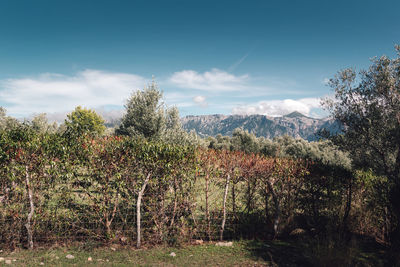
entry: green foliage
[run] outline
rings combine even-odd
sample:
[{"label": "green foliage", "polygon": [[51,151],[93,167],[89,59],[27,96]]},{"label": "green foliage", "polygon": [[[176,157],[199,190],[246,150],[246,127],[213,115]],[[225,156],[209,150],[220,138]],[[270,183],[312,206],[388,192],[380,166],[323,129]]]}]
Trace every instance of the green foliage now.
[{"label": "green foliage", "polygon": [[179,112],[176,107],[166,108],[162,100],[163,94],[159,89],[157,83],[153,80],[151,84],[145,87],[143,91],[139,90],[133,93],[125,106],[126,110],[126,113],[122,119],[119,127],[115,130],[115,134],[118,135],[132,136],[154,140],[162,141],[166,143],[181,145],[203,145],[204,142],[193,132],[188,134],[182,127],[180,120]]},{"label": "green foliage", "polygon": [[5,129],[14,127],[20,123],[16,120],[16,119],[6,115],[6,109],[2,107],[0,107],[0,129]]},{"label": "green foliage", "polygon": [[259,140],[257,140],[257,137],[253,134],[251,134],[246,131],[242,129],[235,129],[232,135],[232,141],[231,139],[232,146],[234,150],[244,151],[250,153],[255,153],[259,152],[260,148],[259,147]]},{"label": "green foliage", "polygon": [[162,98],[162,93],[158,88],[158,84],[153,80],[151,84],[145,87],[143,91],[139,90],[132,94],[125,105],[126,113],[122,119],[121,124],[116,131],[116,135],[140,136],[147,138],[159,138],[165,130],[166,120],[164,104],[161,102]]},{"label": "green foliage", "polygon": [[46,113],[42,113],[37,115],[32,119],[31,124],[32,128],[36,131],[40,133],[44,133],[48,132],[51,133],[55,133],[57,130],[57,124],[55,121],[53,124],[49,124],[46,115]]},{"label": "green foliage", "polygon": [[341,71],[329,82],[335,93],[334,98],[325,100],[325,107],[332,113],[333,117],[343,124],[343,134],[333,138],[334,142],[350,152],[355,164],[361,169],[370,168],[378,175],[386,176],[389,182],[383,185],[391,190],[391,205],[397,217],[391,224],[397,225],[396,239],[400,241],[400,123],[400,46],[395,47],[398,54],[397,58],[392,59],[385,56],[373,59],[372,64],[368,70],[360,71],[358,75],[354,70],[348,69]]},{"label": "green foliage", "polygon": [[208,137],[207,142],[208,140],[209,144],[208,147],[212,149],[216,149],[231,150],[232,147],[231,142],[231,138],[227,136],[223,136],[220,134],[218,134],[215,138],[213,137]]},{"label": "green foliage", "polygon": [[[195,238],[215,238],[220,229],[224,191],[228,188],[226,199],[226,225],[223,237],[270,237],[276,234],[286,234],[298,226],[310,231],[313,226],[321,236],[328,229],[337,230],[344,215],[344,205],[347,194],[348,182],[346,169],[349,163],[329,142],[309,143],[286,137],[272,141],[251,138],[249,134],[239,132],[233,144],[250,144],[254,143],[274,145],[281,158],[271,157],[240,151],[202,149],[142,138],[118,137],[94,137],[86,135],[67,140],[57,133],[39,132],[30,124],[26,123],[0,132],[0,197],[4,195],[0,209],[0,235],[4,244],[19,244],[25,237],[24,226],[29,208],[27,200],[25,180],[27,170],[30,176],[36,210],[32,220],[35,226],[34,237],[49,240],[58,240],[82,237],[89,240],[105,239],[110,241],[135,230],[135,213],[137,197],[148,177],[142,201],[143,227],[143,239],[147,241],[175,244]],[[379,178],[357,178],[353,183],[355,198],[359,202],[353,201],[353,218],[361,218],[356,211],[363,210],[363,214],[368,214],[368,207],[373,207],[383,219],[385,201],[373,201],[378,198],[381,183]],[[368,233],[379,236],[383,221],[376,218],[377,223],[368,229]],[[294,218],[306,216],[306,223],[298,223]],[[357,219],[358,225],[350,224],[356,230],[364,221]],[[219,138],[228,141],[229,147],[233,147],[230,139]],[[129,235],[130,243],[135,239],[135,235]],[[247,227],[257,222],[257,227]],[[360,202],[363,198],[369,202]],[[247,146],[236,146],[240,149]]]},{"label": "green foliage", "polygon": [[49,191],[57,180],[57,174],[56,167],[62,158],[61,149],[59,145],[61,140],[57,135],[46,133],[38,133],[29,123],[22,123],[15,126],[0,130],[1,139],[0,146],[0,193],[3,192],[3,200],[7,208],[3,209],[1,213],[0,220],[12,228],[1,228],[2,241],[12,245],[18,243],[21,238],[21,232],[15,231],[15,228],[24,227],[28,229],[28,240],[31,247],[32,227],[39,215],[41,210],[46,209],[50,195]]},{"label": "green foliage", "polygon": [[[240,129],[236,129],[232,137],[217,136],[216,138],[209,138],[209,146],[218,149],[224,149],[260,153],[268,157],[290,160],[283,163],[279,160],[267,162],[262,157],[248,161],[244,160],[249,169],[243,174],[247,184],[247,209],[253,211],[254,202],[264,198],[268,199],[266,206],[273,205],[270,191],[274,189],[274,185],[279,185],[276,190],[276,199],[284,199],[283,205],[301,210],[308,219],[308,225],[313,225],[325,230],[329,223],[334,228],[346,224],[350,211],[348,207],[351,200],[348,196],[353,194],[349,190],[353,185],[352,163],[348,154],[342,151],[330,141],[309,142],[302,139],[297,139],[287,136],[278,137],[273,140],[262,138],[257,138],[253,135]],[[284,176],[297,168],[294,160],[301,160],[307,167],[307,172],[301,173],[294,179],[284,180]],[[272,178],[274,164],[277,169],[281,168],[278,181],[276,184]],[[264,174],[255,172],[262,162],[264,162]],[[267,175],[268,171],[267,165],[269,164],[271,173]],[[346,223],[340,222],[340,216],[346,221]],[[289,197],[290,201],[286,202],[285,197]],[[286,209],[286,216],[291,213]],[[262,186],[258,188],[260,181]]]},{"label": "green foliage", "polygon": [[350,171],[352,168],[352,162],[348,153],[341,150],[330,141],[326,140],[315,142],[310,142],[300,138],[295,138],[288,136],[283,136],[275,138],[272,140],[260,137],[258,138],[254,135],[240,128],[234,130],[232,137],[219,135],[207,139],[209,148],[236,151],[243,151],[247,153],[259,153],[271,157],[279,157],[309,160],[323,165],[324,166],[336,166]]},{"label": "green foliage", "polygon": [[400,167],[400,155],[399,151],[400,145],[400,93],[399,89],[400,77],[400,58],[391,59],[384,56],[378,59],[374,59],[372,66],[367,71],[361,71],[358,76],[352,69],[347,69],[338,73],[329,83],[334,90],[335,94],[335,99],[325,99],[325,107],[331,111],[332,115],[344,125],[343,134],[333,140],[338,144],[350,151],[354,157],[355,163],[362,167],[371,166],[377,173],[386,175],[395,180],[399,179]]},{"label": "green foliage", "polygon": [[323,140],[316,142],[309,142],[303,139],[295,139],[291,137],[287,136],[283,136],[274,139],[274,143],[277,145],[275,149],[279,151],[279,157],[288,157],[293,158],[306,159],[321,164],[326,167],[328,166],[342,168],[350,171],[352,168],[352,162],[348,154],[348,153],[342,151],[329,140]]},{"label": "green foliage", "polygon": [[188,133],[183,129],[181,123],[178,109],[175,107],[166,110],[166,126],[164,132],[159,139],[166,143],[180,145],[184,146],[191,145],[204,146],[205,142],[193,131]]},{"label": "green foliage", "polygon": [[376,175],[371,169],[367,170],[357,170],[355,174],[354,191],[356,192],[353,204],[353,209],[354,213],[353,218],[353,224],[358,224],[365,225],[363,231],[368,234],[375,237],[379,240],[388,240],[393,229],[390,207],[390,188],[388,178]]},{"label": "green foliage", "polygon": [[103,134],[105,130],[104,121],[94,110],[82,108],[83,107],[77,106],[73,112],[67,115],[67,119],[65,121],[65,134],[68,136],[81,136],[83,135],[100,136]]}]

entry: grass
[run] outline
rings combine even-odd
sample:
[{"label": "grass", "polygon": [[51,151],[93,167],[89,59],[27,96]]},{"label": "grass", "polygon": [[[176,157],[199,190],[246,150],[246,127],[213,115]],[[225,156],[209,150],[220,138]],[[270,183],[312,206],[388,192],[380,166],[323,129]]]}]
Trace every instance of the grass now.
[{"label": "grass", "polygon": [[[34,251],[22,250],[12,253],[0,253],[1,256],[7,259],[15,260],[11,265],[18,266],[40,266],[41,261],[46,266],[64,266],[68,265],[83,266],[152,266],[269,266],[268,262],[261,258],[256,257],[252,255],[251,251],[246,249],[246,242],[237,242],[231,247],[219,247],[212,243],[201,245],[187,245],[179,248],[165,247],[161,246],[145,249],[119,248],[109,247],[91,248],[84,245],[81,246],[36,249]],[[73,255],[75,259],[66,259],[67,254]],[[173,251],[176,255],[175,257],[169,256]],[[89,262],[87,257],[92,257],[93,261]]]},{"label": "grass", "polygon": [[[265,241],[243,240],[242,241],[233,242],[233,247],[223,247],[217,246],[213,243],[205,243],[201,245],[185,245],[178,248],[161,246],[141,249],[137,249],[112,245],[108,247],[102,246],[97,248],[94,243],[84,243],[68,247],[38,248],[32,251],[26,250],[21,250],[13,252],[0,252],[0,257],[12,260],[12,266],[38,266],[42,265],[47,266],[192,266],[311,266],[392,266],[384,261],[385,256],[381,250],[360,250],[360,248],[352,248],[344,251],[340,249],[326,251],[324,247],[310,247],[309,243],[293,241]],[[66,259],[67,254],[73,255],[75,259]],[[177,255],[175,257],[171,256],[172,251]],[[93,261],[87,261],[90,256]]]}]

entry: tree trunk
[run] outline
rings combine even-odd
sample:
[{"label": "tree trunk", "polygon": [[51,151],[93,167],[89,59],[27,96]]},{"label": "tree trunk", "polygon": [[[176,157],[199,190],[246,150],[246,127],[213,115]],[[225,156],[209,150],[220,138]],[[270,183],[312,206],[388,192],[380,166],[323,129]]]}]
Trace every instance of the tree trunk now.
[{"label": "tree trunk", "polygon": [[[390,201],[392,205],[393,210],[397,218],[397,223],[394,229],[394,234],[393,238],[395,239],[395,246],[398,246],[397,251],[399,251],[400,243],[400,145],[399,143],[398,148],[396,160],[396,165],[392,179],[394,183],[394,185],[392,189],[390,195],[391,193]],[[399,118],[399,124],[400,122],[400,116]]]},{"label": "tree trunk", "polygon": [[106,221],[106,230],[107,238],[108,240],[111,236],[112,235],[111,226],[112,223],[114,218],[115,218],[116,213],[119,202],[119,193],[117,190],[117,194],[115,199],[114,204],[113,210],[111,214],[111,216],[110,220],[107,213],[105,217]]},{"label": "tree trunk", "polygon": [[345,210],[342,223],[342,230],[344,234],[348,229],[348,218],[351,210],[352,194],[352,179],[350,179],[347,191],[347,195],[346,204]]},{"label": "tree trunk", "polygon": [[274,224],[273,229],[274,227],[274,238],[278,235],[280,215],[280,211],[279,202],[278,198],[273,188],[271,183],[268,181],[267,180],[267,185],[270,192],[272,196],[274,203],[275,207]]},{"label": "tree trunk", "polygon": [[391,237],[390,237],[392,245],[392,248],[395,248],[396,252],[400,252],[400,181],[395,181],[395,182],[391,189],[390,190],[390,203],[394,214],[394,218],[397,218],[397,224],[391,223]]},{"label": "tree trunk", "polygon": [[269,222],[270,217],[269,214],[269,202],[268,204],[269,200],[269,195],[266,191],[265,193],[265,210],[266,222],[270,223]]},{"label": "tree trunk", "polygon": [[151,174],[152,173],[149,173],[146,178],[138,195],[137,202],[137,207],[136,205],[137,213],[137,248],[140,248],[141,244],[141,203],[143,195],[150,178]]},{"label": "tree trunk", "polygon": [[250,178],[248,178],[247,181],[247,189],[248,193],[247,198],[247,213],[249,214],[251,210],[251,204],[252,196],[251,187]]},{"label": "tree trunk", "polygon": [[228,193],[228,189],[230,180],[230,176],[228,173],[226,180],[224,196],[223,203],[223,218],[221,226],[220,235],[220,239],[222,242],[223,238],[223,234],[225,226],[226,218],[226,202]]},{"label": "tree trunk", "polygon": [[206,182],[205,195],[205,207],[207,224],[207,228],[208,240],[211,241],[211,224],[209,210],[208,200],[209,188],[209,175],[207,174],[205,178]]},{"label": "tree trunk", "polygon": [[177,182],[175,177],[174,180],[174,204],[172,216],[170,224],[170,228],[171,227],[173,226],[176,214],[177,206]]},{"label": "tree trunk", "polygon": [[236,219],[236,208],[235,197],[236,199],[235,192],[235,185],[233,182],[232,187],[232,205],[233,215]]},{"label": "tree trunk", "polygon": [[31,222],[32,218],[34,214],[34,208],[35,210],[33,199],[33,194],[32,189],[30,185],[30,176],[28,170],[28,166],[26,166],[25,174],[26,176],[26,186],[28,194],[30,206],[30,211],[27,218],[27,222],[25,225],[28,235],[28,245],[29,249],[33,249],[33,234]]}]

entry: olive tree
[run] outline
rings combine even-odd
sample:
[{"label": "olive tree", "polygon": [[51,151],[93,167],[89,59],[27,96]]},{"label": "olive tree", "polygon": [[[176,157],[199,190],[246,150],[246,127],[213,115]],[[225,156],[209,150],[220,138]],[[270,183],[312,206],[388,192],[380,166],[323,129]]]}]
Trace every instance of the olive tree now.
[{"label": "olive tree", "polygon": [[132,94],[125,105],[126,113],[122,118],[120,126],[116,130],[116,135],[140,136],[147,138],[156,138],[160,136],[165,129],[166,123],[164,103],[162,101],[162,93],[158,88],[158,84],[153,80],[151,84],[143,89],[145,90],[138,90]]},{"label": "olive tree", "polygon": [[51,133],[55,133],[57,130],[57,123],[55,122],[51,124],[49,124],[46,114],[47,113],[41,113],[37,115],[31,120],[31,125],[34,130],[40,133],[47,133],[45,132]]},{"label": "olive tree", "polygon": [[7,116],[7,112],[5,108],[1,107],[0,108],[0,129],[5,129],[14,127],[20,123],[16,120],[16,119],[9,116]]},{"label": "olive tree", "polygon": [[126,113],[123,117],[119,126],[115,132],[118,135],[132,136],[145,138],[149,140],[156,140],[171,144],[188,145],[201,145],[205,142],[199,138],[194,132],[188,133],[182,128],[178,107],[167,107],[163,101],[163,95],[154,79],[151,83],[142,90],[138,90],[134,92],[125,105]]},{"label": "olive tree", "polygon": [[392,209],[397,217],[397,222],[393,222],[393,226],[397,226],[396,234],[398,241],[400,236],[400,136],[400,47],[396,45],[397,57],[393,59],[386,56],[373,59],[372,64],[368,70],[363,70],[358,73],[351,69],[342,70],[330,81],[330,85],[334,90],[334,99],[324,99],[323,105],[331,112],[333,117],[343,124],[343,133],[335,138],[336,143],[350,151],[356,164],[363,168],[370,168],[380,175],[387,176],[391,192],[390,197]]}]

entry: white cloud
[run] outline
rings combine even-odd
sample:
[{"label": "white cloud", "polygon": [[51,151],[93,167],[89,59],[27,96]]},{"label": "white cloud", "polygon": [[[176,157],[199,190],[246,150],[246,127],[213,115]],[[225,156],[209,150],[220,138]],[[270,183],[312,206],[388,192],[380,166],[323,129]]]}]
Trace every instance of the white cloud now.
[{"label": "white cloud", "polygon": [[194,97],[193,96],[193,101],[198,104],[204,103],[206,99],[204,96],[199,95]]},{"label": "white cloud", "polygon": [[202,107],[207,107],[208,105],[208,103],[206,101],[206,97],[199,95],[194,97],[193,98],[193,102],[194,102]]},{"label": "white cloud", "polygon": [[27,116],[33,113],[59,113],[65,111],[70,111],[79,105],[90,108],[95,108],[110,105],[115,105],[122,106],[133,91],[143,87],[145,84],[145,79],[140,76],[132,74],[109,72],[89,69],[79,72],[72,76],[49,73],[43,74],[33,78],[9,79],[0,81],[0,99],[7,104],[7,109],[8,113],[14,116]]},{"label": "white cloud", "polygon": [[288,114],[292,112],[297,111],[305,115],[310,115],[312,110],[313,109],[320,108],[320,100],[317,98],[304,98],[296,100],[291,99],[279,100],[263,101],[253,104],[239,106],[234,108],[232,112],[233,114],[248,115],[255,114],[259,114],[271,116],[282,116]]},{"label": "white cloud", "polygon": [[210,71],[199,73],[193,70],[184,70],[179,72],[175,72],[170,78],[169,81],[178,86],[182,88],[190,89],[194,89],[208,91],[239,91],[245,89],[245,83],[248,79],[248,75],[236,76],[227,72],[215,68]]}]

